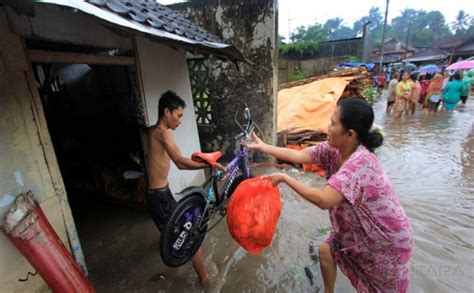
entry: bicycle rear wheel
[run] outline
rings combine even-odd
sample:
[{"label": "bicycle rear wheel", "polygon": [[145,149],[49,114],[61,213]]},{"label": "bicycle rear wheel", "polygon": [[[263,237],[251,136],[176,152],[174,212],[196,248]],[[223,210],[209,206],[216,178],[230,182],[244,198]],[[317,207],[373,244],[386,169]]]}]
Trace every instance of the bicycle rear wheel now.
[{"label": "bicycle rear wheel", "polygon": [[204,239],[207,227],[207,223],[198,228],[197,226],[203,216],[203,214],[206,203],[201,194],[192,194],[181,200],[176,207],[168,221],[166,226],[161,234],[160,245],[160,254],[165,264],[171,267],[179,267],[191,260],[200,247]]}]

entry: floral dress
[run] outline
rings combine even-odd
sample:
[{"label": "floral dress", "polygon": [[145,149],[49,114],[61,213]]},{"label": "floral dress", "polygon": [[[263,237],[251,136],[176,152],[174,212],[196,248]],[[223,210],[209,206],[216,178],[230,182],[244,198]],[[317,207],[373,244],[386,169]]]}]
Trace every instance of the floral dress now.
[{"label": "floral dress", "polygon": [[414,241],[413,232],[406,215],[396,196],[389,180],[381,167],[377,157],[361,145],[338,170],[339,154],[338,150],[324,142],[311,149],[312,162],[324,168],[328,173],[328,179],[327,184],[343,195],[344,200],[329,210],[332,232],[325,241],[330,246],[332,255],[340,269],[350,280],[352,284],[358,292],[406,292],[409,283],[410,271],[409,265]]}]

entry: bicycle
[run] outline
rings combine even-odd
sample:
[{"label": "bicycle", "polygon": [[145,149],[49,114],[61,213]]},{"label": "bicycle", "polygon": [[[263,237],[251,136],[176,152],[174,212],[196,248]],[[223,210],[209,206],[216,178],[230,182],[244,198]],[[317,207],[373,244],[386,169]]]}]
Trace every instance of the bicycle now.
[{"label": "bicycle", "polygon": [[[179,193],[183,197],[178,203],[161,234],[160,245],[160,254],[165,264],[171,267],[178,267],[186,263],[193,257],[200,247],[207,233],[219,224],[219,223],[226,215],[226,209],[228,200],[240,183],[244,180],[253,177],[250,170],[248,160],[248,150],[246,146],[241,144],[240,149],[236,155],[226,168],[226,178],[221,170],[213,171],[201,187],[195,186],[188,187]],[[238,141],[244,140],[248,141],[253,131],[254,127],[249,109],[245,107],[245,118],[246,122],[242,132],[233,138]],[[211,153],[194,153],[192,157],[195,160],[200,160],[205,162],[212,166],[222,155],[220,151]],[[219,181],[225,181],[220,190],[218,186]]]}]

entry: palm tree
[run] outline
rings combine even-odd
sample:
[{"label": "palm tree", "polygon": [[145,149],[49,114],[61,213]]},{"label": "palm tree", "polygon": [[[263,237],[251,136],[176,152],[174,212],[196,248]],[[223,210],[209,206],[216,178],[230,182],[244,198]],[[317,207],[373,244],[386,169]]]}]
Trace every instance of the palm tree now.
[{"label": "palm tree", "polygon": [[456,19],[452,24],[452,28],[455,32],[456,34],[460,34],[460,33],[468,28],[471,22],[471,16],[463,11],[464,10],[460,10],[457,15],[456,18]]}]

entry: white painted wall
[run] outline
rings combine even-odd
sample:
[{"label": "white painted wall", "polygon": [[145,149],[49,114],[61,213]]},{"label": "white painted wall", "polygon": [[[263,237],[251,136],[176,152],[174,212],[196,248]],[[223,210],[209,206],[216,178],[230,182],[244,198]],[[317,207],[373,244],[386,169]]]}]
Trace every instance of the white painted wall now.
[{"label": "white painted wall", "polygon": [[[185,110],[183,122],[173,135],[178,146],[184,155],[190,157],[193,152],[200,151],[200,145],[197,126],[194,111],[191,88],[187,64],[184,50],[175,50],[168,47],[145,38],[137,37],[137,50],[145,98],[146,110],[149,126],[156,123],[158,116],[158,101],[161,94],[168,90],[174,91],[185,100],[187,106]],[[204,170],[195,171],[179,170],[172,162],[169,177],[169,185],[173,193],[176,193],[190,185],[199,185],[204,182]]]}]

